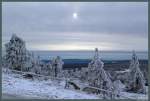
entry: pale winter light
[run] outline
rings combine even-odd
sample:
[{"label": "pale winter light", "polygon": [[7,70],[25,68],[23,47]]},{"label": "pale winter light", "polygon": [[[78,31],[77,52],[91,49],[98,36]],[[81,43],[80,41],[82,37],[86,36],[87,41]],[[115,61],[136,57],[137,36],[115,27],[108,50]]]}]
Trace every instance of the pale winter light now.
[{"label": "pale winter light", "polygon": [[73,13],[73,18],[76,19],[78,18],[78,14],[76,13],[77,12]]}]

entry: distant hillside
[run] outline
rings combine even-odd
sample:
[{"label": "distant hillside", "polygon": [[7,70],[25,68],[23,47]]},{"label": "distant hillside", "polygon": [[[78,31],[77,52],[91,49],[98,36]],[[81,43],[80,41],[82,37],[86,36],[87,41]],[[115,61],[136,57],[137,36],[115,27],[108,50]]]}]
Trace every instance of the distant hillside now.
[{"label": "distant hillside", "polygon": [[[89,59],[63,59],[64,63],[64,64],[63,68],[66,69],[70,69],[79,68],[80,69],[82,67],[87,67],[89,62],[92,60]],[[121,70],[121,68],[125,69],[129,67],[129,64],[130,60],[101,60],[103,61],[105,65],[104,66],[105,69],[108,69],[115,70],[113,69],[117,70]],[[140,67],[148,68],[148,60],[140,60]],[[46,62],[51,62],[48,60],[42,60],[42,61],[48,63]]]}]

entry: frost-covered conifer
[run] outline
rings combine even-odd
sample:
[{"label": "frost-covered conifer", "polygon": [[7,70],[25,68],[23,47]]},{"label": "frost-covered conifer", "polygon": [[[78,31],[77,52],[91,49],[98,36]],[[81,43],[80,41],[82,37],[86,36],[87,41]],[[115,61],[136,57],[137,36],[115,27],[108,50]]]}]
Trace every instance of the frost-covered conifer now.
[{"label": "frost-covered conifer", "polygon": [[10,40],[6,45],[5,43],[6,55],[6,62],[8,67],[12,69],[20,70],[24,70],[22,69],[26,68],[27,55],[26,50],[25,42],[20,38],[14,34],[13,34]]},{"label": "frost-covered conifer", "polygon": [[38,56],[36,60],[35,58],[35,61],[34,72],[38,74],[41,74],[41,66],[40,57]]},{"label": "frost-covered conifer", "polygon": [[52,66],[54,73],[54,77],[58,77],[58,75],[62,75],[59,73],[61,73],[63,66],[64,62],[62,60],[58,55],[55,60],[55,57],[52,61]]},{"label": "frost-covered conifer", "polygon": [[130,91],[145,93],[146,92],[145,89],[145,79],[142,72],[139,67],[139,61],[137,56],[134,50],[133,52],[132,59],[130,63],[128,77],[128,90],[132,90]]},{"label": "frost-covered conifer", "polygon": [[120,93],[122,88],[122,84],[123,85],[120,80],[116,80],[113,82],[114,92],[114,93],[116,97],[120,97]]},{"label": "frost-covered conifer", "polygon": [[30,59],[31,65],[31,70],[30,71],[34,73],[36,72],[35,67],[36,69],[36,61],[37,61],[35,57],[33,52],[32,51]]},{"label": "frost-covered conifer", "polygon": [[71,77],[70,76],[68,72],[68,70],[64,70],[62,71],[63,77],[67,78]]},{"label": "frost-covered conifer", "polygon": [[26,51],[26,59],[24,68],[21,69],[24,71],[31,71],[32,67],[32,56],[30,52],[28,51]]},{"label": "frost-covered conifer", "polygon": [[47,75],[53,76],[52,75],[52,66],[50,62],[48,62],[46,66],[47,66],[46,71],[47,69]]},{"label": "frost-covered conifer", "polygon": [[113,87],[111,80],[104,69],[103,70],[104,64],[101,60],[98,53],[98,49],[96,47],[95,52],[95,53],[94,57],[90,63],[89,62],[88,69],[89,69],[88,72],[88,76],[89,84],[92,86],[107,90],[111,91]]},{"label": "frost-covered conifer", "polygon": [[80,74],[81,76],[80,77],[81,81],[88,81],[88,77],[87,79],[88,75],[88,68],[82,68]]},{"label": "frost-covered conifer", "polygon": [[52,66],[50,62],[46,63],[45,62],[41,62],[40,65],[41,69],[41,73],[40,74],[48,76],[52,76]]}]

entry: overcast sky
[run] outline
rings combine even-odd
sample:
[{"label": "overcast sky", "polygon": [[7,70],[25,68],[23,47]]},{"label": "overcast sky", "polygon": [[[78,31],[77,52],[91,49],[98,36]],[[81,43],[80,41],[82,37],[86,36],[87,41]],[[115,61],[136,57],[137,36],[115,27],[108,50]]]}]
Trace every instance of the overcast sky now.
[{"label": "overcast sky", "polygon": [[26,45],[29,50],[93,50],[96,46],[101,50],[127,50],[148,51],[148,3],[136,2],[123,3],[111,2],[104,2],[106,3],[101,2],[89,3],[83,2],[77,3],[69,3],[65,2],[57,3],[52,2],[34,3],[36,2],[28,3],[7,2],[2,4],[2,40],[3,44],[9,41],[10,37],[14,33],[26,41]]}]

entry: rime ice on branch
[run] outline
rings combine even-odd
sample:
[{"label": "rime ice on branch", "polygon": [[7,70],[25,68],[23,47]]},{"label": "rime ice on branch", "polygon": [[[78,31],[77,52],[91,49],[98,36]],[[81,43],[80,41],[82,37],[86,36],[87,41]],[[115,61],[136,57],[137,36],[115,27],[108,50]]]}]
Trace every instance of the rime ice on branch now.
[{"label": "rime ice on branch", "polygon": [[101,89],[110,90],[112,90],[113,86],[111,80],[104,69],[103,70],[104,64],[101,60],[98,53],[98,49],[96,47],[95,51],[95,55],[91,62],[89,63],[88,67],[89,71],[88,72],[88,76],[89,84],[92,86],[97,87]]},{"label": "rime ice on branch", "polygon": [[134,50],[133,52],[132,59],[130,63],[128,77],[129,75],[128,80],[128,90],[130,90],[136,92],[145,93],[146,92],[145,89],[145,80],[142,72],[139,67],[139,61],[137,56]]}]

